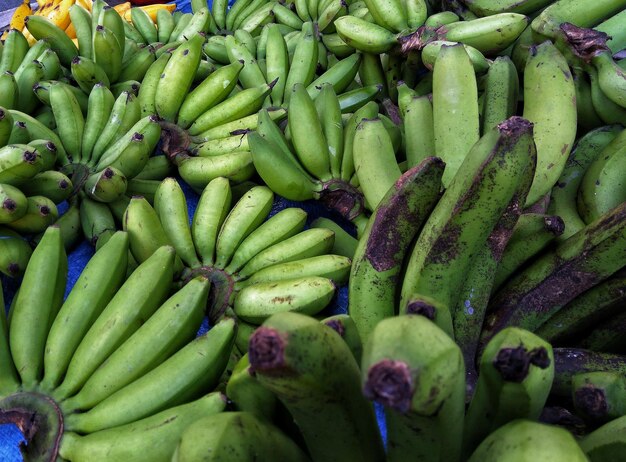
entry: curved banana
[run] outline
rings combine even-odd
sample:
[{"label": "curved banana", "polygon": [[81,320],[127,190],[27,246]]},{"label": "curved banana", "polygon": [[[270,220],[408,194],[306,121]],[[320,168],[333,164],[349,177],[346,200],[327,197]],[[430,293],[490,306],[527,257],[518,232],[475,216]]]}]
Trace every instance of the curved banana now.
[{"label": "curved banana", "polygon": [[573,145],[576,133],[576,123],[577,115],[574,83],[565,58],[551,42],[547,41],[532,48],[526,63],[523,82],[524,105],[523,116],[534,124],[534,138],[537,149],[537,164],[535,178],[527,199],[526,206],[533,204],[551,190],[560,176]]},{"label": "curved banana", "polygon": [[93,457],[100,458],[108,458],[120,460],[155,461],[162,457],[173,454],[184,430],[200,419],[212,414],[224,411],[226,407],[226,398],[221,392],[213,392],[193,401],[168,408],[162,411],[131,423],[84,435],[71,432],[66,432],[62,437],[58,453],[64,458],[70,460],[80,460]]},{"label": "curved banana", "polygon": [[[65,420],[65,428],[70,431],[82,432],[93,432],[133,422],[194,397],[204,394],[215,386],[225,367],[231,350],[234,344],[236,325],[233,319],[226,318],[218,323],[208,332],[188,343],[154,369],[122,388],[86,412],[69,414]],[[163,387],[162,383],[168,383],[168,387]]]},{"label": "curved banana", "polygon": [[478,140],[480,136],[479,127],[479,114],[476,77],[472,65],[463,45],[457,44],[450,46],[442,46],[437,58],[433,74],[433,86],[432,95],[434,130],[435,152],[446,164],[443,180],[444,187],[448,187],[472,147]]},{"label": "curved banana", "polygon": [[82,338],[70,360],[66,373],[61,384],[53,390],[52,396],[60,401],[75,394],[92,374],[106,359],[114,351],[140,327],[144,322],[165,300],[170,292],[175,252],[173,248],[165,246],[156,251],[152,256],[138,266],[122,285]]},{"label": "curved banana", "polygon": [[14,302],[9,328],[9,341],[12,357],[22,383],[26,389],[34,387],[41,379],[43,374],[45,342],[52,322],[59,310],[63,299],[67,275],[67,259],[59,227],[50,226],[31,256],[19,291]]}]

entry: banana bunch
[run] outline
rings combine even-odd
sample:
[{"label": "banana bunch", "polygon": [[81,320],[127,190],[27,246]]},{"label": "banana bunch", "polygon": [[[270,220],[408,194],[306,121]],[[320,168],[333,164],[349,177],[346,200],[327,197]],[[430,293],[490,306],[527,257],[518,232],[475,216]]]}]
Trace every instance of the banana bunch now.
[{"label": "banana bunch", "polygon": [[347,257],[330,254],[334,240],[334,231],[322,228],[304,229],[308,215],[302,209],[289,207],[268,217],[272,208],[274,195],[267,186],[255,186],[240,192],[241,197],[232,205],[234,191],[227,178],[219,177],[210,182],[202,192],[193,217],[189,219],[184,191],[173,177],[164,180],[156,191],[153,208],[143,197],[135,196],[130,200],[123,217],[123,228],[129,235],[131,252],[137,262],[141,263],[151,256],[162,244],[172,245],[176,250],[176,273],[183,285],[199,275],[204,275],[211,283],[211,295],[207,308],[210,320],[219,319],[230,306],[240,321],[258,326],[274,312],[291,311],[315,315],[324,309],[334,296],[337,286],[346,282],[350,269],[351,260]]},{"label": "banana bunch", "polygon": [[402,173],[395,156],[401,145],[401,130],[388,117],[378,113],[378,104],[372,101],[366,102],[343,121],[341,102],[331,82],[321,83],[319,94],[311,96],[309,89],[300,83],[294,84],[290,93],[287,126],[284,134],[266,110],[261,110],[256,132],[248,134],[249,143],[255,168],[260,177],[274,191],[287,199],[299,201],[317,199],[356,224],[360,232],[366,220],[364,213],[365,209],[373,210]]},{"label": "banana bunch", "polygon": [[398,52],[408,55],[412,52],[420,52],[430,44],[441,46],[442,42],[459,42],[474,49],[480,53],[491,55],[501,52],[513,44],[527,26],[529,19],[523,14],[512,12],[503,12],[484,17],[475,17],[462,20],[455,14],[432,18],[427,14],[430,7],[425,0],[415,0],[405,1],[367,0],[363,2],[369,15],[360,16],[353,13],[337,18],[334,23],[338,38],[350,47],[363,52],[379,54],[379,53]]},{"label": "banana bunch", "polygon": [[[5,109],[13,109],[35,114],[41,105],[32,88],[41,80],[55,80],[62,76],[62,69],[58,55],[52,48],[50,43],[43,38],[30,45],[23,33],[16,29],[11,29],[7,35],[0,60],[0,105]],[[0,139],[0,145],[5,144],[7,140]],[[17,139],[19,135],[16,131],[12,138]]]},{"label": "banana bunch", "polygon": [[195,277],[177,291],[172,285],[175,251],[172,247],[162,246],[127,277],[128,233],[118,231],[93,255],[64,300],[67,277],[67,260],[60,228],[50,225],[34,251],[7,317],[2,313],[0,352],[2,359],[0,414],[2,421],[23,422],[30,442],[23,449],[25,457],[54,458],[77,461],[103,457],[107,460],[170,460],[183,430],[200,417],[223,411],[227,405],[223,394],[213,391],[226,366],[236,335],[236,324],[232,318],[221,318],[208,332],[196,337],[202,323],[210,286],[209,280],[202,276]]},{"label": "banana bunch", "polygon": [[139,6],[130,6],[120,13],[124,21],[123,25],[127,40],[130,40],[129,47],[135,48],[144,44],[166,49],[174,48],[199,32],[204,33],[216,33],[213,17],[206,4],[193,13],[174,12],[176,4],[158,4]]}]

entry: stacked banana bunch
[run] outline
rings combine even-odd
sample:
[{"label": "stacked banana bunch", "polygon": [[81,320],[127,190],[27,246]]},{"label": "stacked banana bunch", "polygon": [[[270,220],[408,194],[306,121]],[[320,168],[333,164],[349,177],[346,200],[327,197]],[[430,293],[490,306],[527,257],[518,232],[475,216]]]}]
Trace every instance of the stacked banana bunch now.
[{"label": "stacked banana bunch", "polygon": [[[191,2],[192,13],[110,7],[100,0],[88,5],[72,1],[64,28],[41,15],[26,16],[24,32],[10,29],[0,50],[0,271],[23,279],[1,329],[0,421],[19,422],[25,429],[33,459],[195,461],[210,453],[213,460],[497,461],[531,456],[539,460],[620,460],[626,458],[626,358],[624,302],[626,295],[626,59],[625,1],[389,0],[251,0]],[[67,252],[82,235],[95,245],[95,253],[66,297]],[[327,316],[342,284],[348,292],[348,314]],[[311,219],[298,202],[320,205],[339,221]],[[379,431],[375,409],[386,424],[386,446]],[[276,207],[277,196],[297,204]]]}]

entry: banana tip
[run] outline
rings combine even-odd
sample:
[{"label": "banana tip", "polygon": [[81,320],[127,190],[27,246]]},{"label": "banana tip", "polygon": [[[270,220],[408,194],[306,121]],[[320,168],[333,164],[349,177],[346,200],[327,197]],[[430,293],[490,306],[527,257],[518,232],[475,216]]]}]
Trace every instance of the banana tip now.
[{"label": "banana tip", "polygon": [[388,359],[383,359],[373,365],[369,368],[366,381],[364,385],[363,392],[366,398],[376,401],[384,405],[400,412],[405,413],[409,411],[413,392],[413,382],[409,367],[405,362]]},{"label": "banana tip", "polygon": [[280,333],[274,329],[261,326],[251,335],[249,342],[249,359],[251,372],[261,371],[265,373],[280,369],[285,366],[285,355],[286,341]]}]

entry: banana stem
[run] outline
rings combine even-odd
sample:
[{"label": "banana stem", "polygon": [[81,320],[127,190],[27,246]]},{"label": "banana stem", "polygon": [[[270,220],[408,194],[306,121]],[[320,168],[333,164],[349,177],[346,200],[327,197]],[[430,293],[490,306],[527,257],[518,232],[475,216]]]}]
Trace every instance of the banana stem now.
[{"label": "banana stem", "polygon": [[64,426],[62,413],[58,406],[50,397],[35,392],[22,392],[8,396],[0,401],[0,424],[12,423],[16,425],[22,433],[26,441],[26,445],[20,445],[20,450],[26,460],[39,460],[54,461],[57,457]]}]

